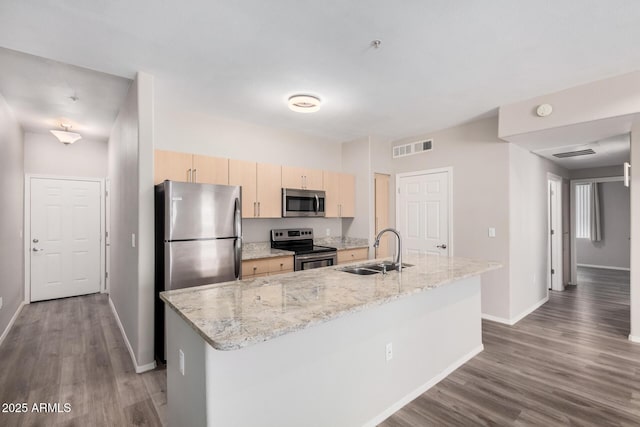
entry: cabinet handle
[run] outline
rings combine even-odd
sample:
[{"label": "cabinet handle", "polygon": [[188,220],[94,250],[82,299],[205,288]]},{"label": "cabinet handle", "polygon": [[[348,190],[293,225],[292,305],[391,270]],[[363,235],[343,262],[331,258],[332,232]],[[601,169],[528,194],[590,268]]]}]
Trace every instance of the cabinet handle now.
[{"label": "cabinet handle", "polygon": [[192,170],[191,168],[187,170],[187,182],[191,182],[192,178]]},{"label": "cabinet handle", "polygon": [[337,216],[342,217],[342,206],[340,203],[338,206],[339,211],[339,215]]},{"label": "cabinet handle", "polygon": [[258,212],[257,216],[260,217],[260,202],[257,202]]},{"label": "cabinet handle", "polygon": [[305,189],[306,189],[306,176],[302,176],[302,188]]},{"label": "cabinet handle", "polygon": [[193,182],[196,183],[197,181],[197,169],[193,169]]},{"label": "cabinet handle", "polygon": [[256,271],[257,269],[257,268],[255,265],[253,268],[254,273]]}]

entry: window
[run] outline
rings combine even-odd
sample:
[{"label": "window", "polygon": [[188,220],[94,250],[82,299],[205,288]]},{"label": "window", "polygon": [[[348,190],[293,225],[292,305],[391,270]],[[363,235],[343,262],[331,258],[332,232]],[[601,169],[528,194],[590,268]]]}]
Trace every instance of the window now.
[{"label": "window", "polygon": [[577,184],[576,187],[576,238],[591,239],[590,199],[591,195],[591,186],[590,182],[585,184]]}]

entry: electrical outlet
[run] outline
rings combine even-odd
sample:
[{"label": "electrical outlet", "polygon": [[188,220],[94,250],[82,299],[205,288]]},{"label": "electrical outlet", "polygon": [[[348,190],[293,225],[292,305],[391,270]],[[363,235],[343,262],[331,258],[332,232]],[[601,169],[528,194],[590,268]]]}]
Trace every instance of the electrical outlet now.
[{"label": "electrical outlet", "polygon": [[488,237],[493,238],[497,237],[496,236],[496,231],[495,227],[489,227],[488,230]]},{"label": "electrical outlet", "polygon": [[180,348],[179,350],[179,371],[184,377],[185,373],[185,363],[184,354],[182,350]]},{"label": "electrical outlet", "polygon": [[131,247],[134,248],[136,247],[136,237],[135,233],[132,233],[131,236]]},{"label": "electrical outlet", "polygon": [[326,231],[326,236],[330,236],[330,228],[327,228]]},{"label": "electrical outlet", "polygon": [[393,351],[392,344],[391,342],[386,344],[386,361],[390,361],[391,360],[393,356]]}]

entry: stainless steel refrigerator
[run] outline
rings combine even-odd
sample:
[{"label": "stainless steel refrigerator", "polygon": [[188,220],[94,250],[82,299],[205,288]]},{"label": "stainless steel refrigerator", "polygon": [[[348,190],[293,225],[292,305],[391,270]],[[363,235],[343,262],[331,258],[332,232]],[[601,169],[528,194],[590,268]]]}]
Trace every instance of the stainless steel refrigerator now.
[{"label": "stainless steel refrigerator", "polygon": [[165,361],[164,340],[164,305],[159,298],[159,292],[239,279],[241,274],[242,233],[241,226],[241,188],[237,186],[216,185],[165,181],[155,187],[156,237],[156,358]]}]

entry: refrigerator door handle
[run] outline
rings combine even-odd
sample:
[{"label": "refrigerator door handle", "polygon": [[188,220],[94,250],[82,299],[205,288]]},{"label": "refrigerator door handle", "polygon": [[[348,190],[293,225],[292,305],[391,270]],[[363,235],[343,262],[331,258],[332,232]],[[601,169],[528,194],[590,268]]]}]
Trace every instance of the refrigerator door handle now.
[{"label": "refrigerator door handle", "polygon": [[240,199],[236,197],[235,201],[234,218],[234,233],[236,237],[234,245],[234,253],[235,275],[236,279],[240,279],[241,264],[242,248],[242,242],[241,219],[241,210]]}]

